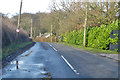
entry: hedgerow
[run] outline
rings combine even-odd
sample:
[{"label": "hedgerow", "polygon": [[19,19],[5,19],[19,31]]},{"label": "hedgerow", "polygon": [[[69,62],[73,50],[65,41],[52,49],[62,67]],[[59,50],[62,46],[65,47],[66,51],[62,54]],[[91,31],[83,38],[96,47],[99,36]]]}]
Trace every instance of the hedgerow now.
[{"label": "hedgerow", "polygon": [[[118,20],[114,21],[116,22],[111,23],[108,25],[102,24],[102,25],[98,27],[98,26],[93,27],[89,27],[87,28],[86,39],[86,46],[89,47],[100,49],[104,49],[105,50],[109,49],[109,45],[110,43],[117,44],[118,40],[118,34],[112,34],[116,37],[115,38],[111,38],[110,35],[113,30],[118,30]],[[63,38],[64,36],[63,41],[70,44],[82,45],[83,43],[83,39],[84,31],[82,28],[81,31],[74,30],[72,31],[73,32],[62,34]]]}]

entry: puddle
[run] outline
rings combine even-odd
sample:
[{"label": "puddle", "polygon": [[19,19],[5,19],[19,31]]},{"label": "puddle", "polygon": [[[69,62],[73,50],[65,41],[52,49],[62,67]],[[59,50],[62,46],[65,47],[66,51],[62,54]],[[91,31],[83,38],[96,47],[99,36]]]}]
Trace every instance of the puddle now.
[{"label": "puddle", "polygon": [[[18,78],[25,78],[23,77],[28,78],[30,78],[33,77],[31,78],[35,77],[36,78],[49,77],[48,74],[48,70],[47,72],[46,67],[43,63],[40,58],[44,58],[40,56],[36,56],[34,56],[38,54],[38,50],[37,50],[33,52],[33,48],[32,50],[27,51],[17,57],[14,61],[10,62],[10,64],[4,68],[2,76],[4,77],[2,78],[15,78],[13,77]],[[18,60],[18,67],[19,69],[16,68],[16,60]],[[39,62],[36,61],[39,60]],[[33,54],[30,53],[35,53]],[[38,59],[35,58],[37,57]]]},{"label": "puddle", "polygon": [[[27,65],[24,64],[25,65],[20,65],[19,68],[20,69],[16,69],[16,66],[14,65],[11,66],[13,67],[9,67],[5,69],[6,73],[4,74],[4,78],[5,77],[9,78],[9,76],[12,77],[10,76],[15,77],[12,75],[17,75],[17,74],[20,75],[18,74],[22,75],[20,74],[24,75],[22,76],[27,75],[29,76],[32,75],[40,77],[39,76],[45,77],[49,77],[49,74],[45,67],[45,65],[41,63],[42,64],[27,64],[29,65],[25,64]],[[10,63],[12,64],[16,64],[16,62],[14,61],[12,62]],[[20,63],[21,64],[25,63],[22,61],[20,61]],[[16,74],[12,74],[12,73],[16,73]],[[8,70],[8,68],[9,68],[9,69]]]},{"label": "puddle", "polygon": [[43,67],[45,67],[44,64],[33,64],[29,66],[34,66],[42,68]]},{"label": "puddle", "polygon": [[[15,65],[11,66],[13,67],[8,69],[9,68],[4,69],[7,71],[13,71],[17,70],[26,71],[30,71],[28,72],[33,71],[39,72],[38,71],[42,73],[45,73],[46,71],[45,65],[43,64],[29,64],[27,65],[26,63],[26,66],[23,61],[19,61],[19,63],[18,68],[20,69],[17,69],[16,66],[16,61],[12,61],[14,62],[11,62],[11,64],[15,64]],[[22,64],[23,64],[25,65],[21,65]]]},{"label": "puddle", "polygon": [[[20,64],[24,64],[24,61],[18,61],[19,66]],[[16,64],[16,61],[12,61],[12,62],[9,63],[11,64]]]},{"label": "puddle", "polygon": [[48,73],[47,71],[40,71],[40,73],[44,75]]}]

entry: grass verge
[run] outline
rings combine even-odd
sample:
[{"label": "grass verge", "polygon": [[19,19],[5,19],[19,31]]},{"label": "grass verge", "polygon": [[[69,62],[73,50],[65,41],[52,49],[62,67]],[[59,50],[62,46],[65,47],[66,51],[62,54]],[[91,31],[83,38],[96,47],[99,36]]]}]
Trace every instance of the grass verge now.
[{"label": "grass verge", "polygon": [[83,46],[72,44],[62,43],[62,44],[73,47],[78,48],[81,50],[83,50],[94,53],[99,53],[112,54],[120,54],[120,51],[119,53],[115,51],[108,50],[104,50],[98,49],[87,47],[83,48]]},{"label": "grass verge", "polygon": [[8,56],[12,53],[20,49],[21,48],[22,48],[28,45],[34,43],[32,41],[28,41],[30,42],[18,43],[20,44],[14,43],[2,49],[2,57],[0,57],[0,61],[3,57],[4,58]]}]

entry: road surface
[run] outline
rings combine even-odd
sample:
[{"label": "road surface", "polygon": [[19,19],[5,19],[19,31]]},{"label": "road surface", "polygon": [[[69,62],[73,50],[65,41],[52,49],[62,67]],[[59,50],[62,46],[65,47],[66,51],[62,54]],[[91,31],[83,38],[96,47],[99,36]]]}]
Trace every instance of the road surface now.
[{"label": "road surface", "polygon": [[[24,53],[19,56],[3,69],[3,78],[40,78],[47,77],[49,76],[44,74],[46,73],[50,73],[50,75],[54,78],[118,78],[118,62],[114,60],[99,56],[88,52],[79,50],[79,49],[66,46],[61,44],[55,43],[44,43],[36,42],[36,44],[30,49]],[[16,69],[16,60],[18,60],[19,64],[19,69]]]}]

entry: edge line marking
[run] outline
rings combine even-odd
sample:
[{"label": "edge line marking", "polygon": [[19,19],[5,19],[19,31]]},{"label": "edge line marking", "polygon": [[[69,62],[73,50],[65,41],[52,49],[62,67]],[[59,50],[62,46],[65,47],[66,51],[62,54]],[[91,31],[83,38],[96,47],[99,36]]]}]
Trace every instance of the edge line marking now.
[{"label": "edge line marking", "polygon": [[63,59],[68,65],[76,74],[81,74],[76,71],[78,70],[75,70],[71,64],[64,58],[65,57],[61,55],[61,56]]}]

